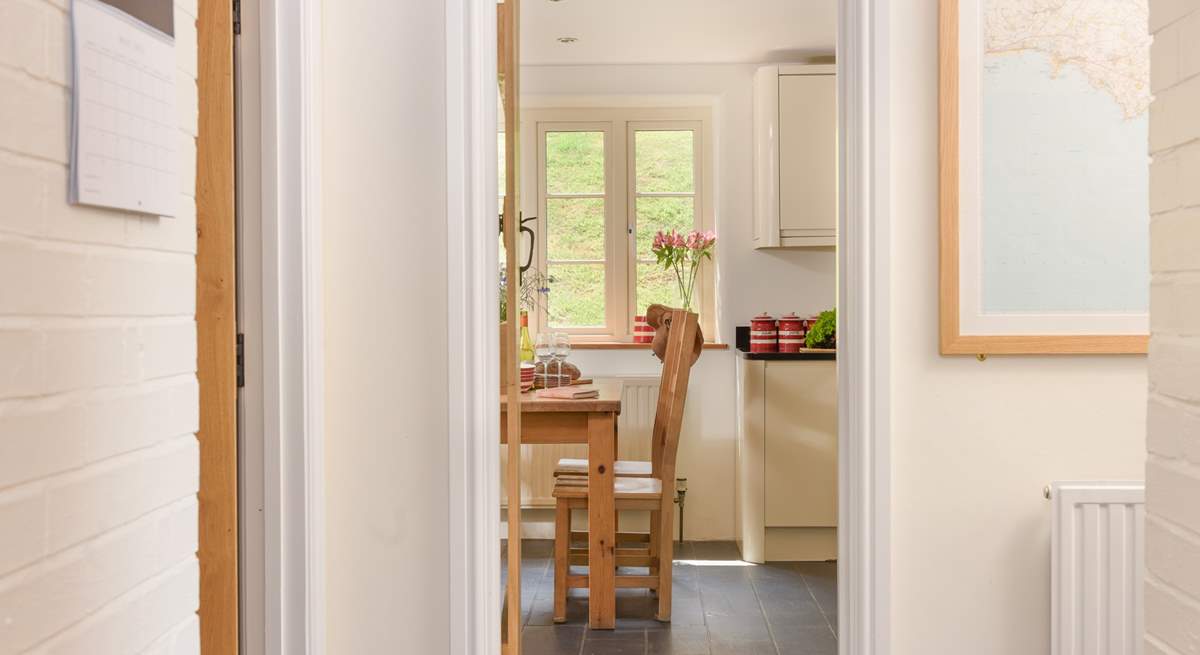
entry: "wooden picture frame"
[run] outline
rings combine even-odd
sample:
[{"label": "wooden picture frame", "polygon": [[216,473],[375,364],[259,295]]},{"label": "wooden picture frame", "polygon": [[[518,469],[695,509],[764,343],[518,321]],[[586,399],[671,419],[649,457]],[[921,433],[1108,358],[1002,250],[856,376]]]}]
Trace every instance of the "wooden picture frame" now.
[{"label": "wooden picture frame", "polygon": [[961,109],[960,2],[976,2],[980,0],[939,0],[939,264],[940,350],[943,355],[968,354],[1143,354],[1147,352],[1149,334],[965,334],[962,325],[962,297],[960,223],[961,212],[960,141]]}]

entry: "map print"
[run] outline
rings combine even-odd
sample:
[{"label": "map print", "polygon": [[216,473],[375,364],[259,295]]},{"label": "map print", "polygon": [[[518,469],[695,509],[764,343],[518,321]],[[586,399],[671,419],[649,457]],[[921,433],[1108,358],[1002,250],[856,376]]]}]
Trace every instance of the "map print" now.
[{"label": "map print", "polygon": [[983,53],[981,145],[981,212],[982,310],[994,314],[1140,314],[1148,307],[1148,110],[1150,102],[1148,13],[1147,0],[977,0],[983,3]]},{"label": "map print", "polygon": [[1055,78],[1067,66],[1075,67],[1084,74],[1094,88],[1111,96],[1121,108],[1126,118],[1137,118],[1148,110],[1151,98],[1149,83],[1149,60],[1151,37],[1147,28],[1148,0],[992,0],[987,7],[986,22],[987,37],[986,54],[993,55],[1030,51],[1040,53],[1049,59]]}]

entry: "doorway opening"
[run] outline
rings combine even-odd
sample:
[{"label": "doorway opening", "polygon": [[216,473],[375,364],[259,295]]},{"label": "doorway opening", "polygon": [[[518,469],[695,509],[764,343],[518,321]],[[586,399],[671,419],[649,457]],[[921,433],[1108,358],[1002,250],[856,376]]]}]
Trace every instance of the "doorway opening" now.
[{"label": "doorway opening", "polygon": [[[614,454],[596,460],[595,433],[567,439],[570,430],[538,415],[544,392],[520,393],[525,408],[502,419],[501,431],[520,434],[525,444],[503,448],[506,505],[508,545],[503,550],[508,652],[540,653],[585,648],[692,648],[696,651],[838,652],[838,565],[857,633],[846,635],[840,652],[872,652],[883,619],[871,615],[882,595],[854,583],[881,575],[887,535],[872,532],[881,511],[878,482],[887,475],[871,438],[847,450],[850,432],[869,437],[879,424],[862,425],[875,408],[836,403],[838,395],[860,398],[879,387],[859,369],[873,351],[858,342],[878,326],[859,313],[843,325],[836,353],[823,351],[835,340],[818,338],[788,356],[751,354],[768,340],[791,347],[825,310],[875,308],[874,282],[862,274],[869,221],[847,231],[844,225],[875,210],[862,167],[875,164],[878,127],[864,109],[879,80],[861,73],[873,64],[863,25],[882,18],[871,3],[758,3],[723,9],[625,3],[604,6],[527,0],[502,4],[499,42],[502,116],[499,162],[502,215],[515,216],[508,245],[531,293],[509,295],[508,308],[523,302],[522,337],[513,310],[500,347],[509,351],[501,391],[512,399],[520,386],[516,363],[525,349],[535,386],[546,386],[563,356],[600,396],[615,382]],[[691,308],[706,342],[691,371],[676,452],[659,430],[670,351],[660,365],[636,339],[652,304]],[[653,476],[668,470],[663,458],[677,458],[675,475],[655,481],[657,492],[682,521],[657,530],[662,539],[678,540],[671,566],[656,558],[655,509],[650,505],[622,512],[635,465],[643,463]],[[662,239],[695,232],[717,238],[714,255],[682,289],[664,262]],[[609,526],[595,499],[606,467],[616,471]],[[676,590],[665,617],[659,599],[665,584]],[[504,15],[518,13],[505,34]]]}]

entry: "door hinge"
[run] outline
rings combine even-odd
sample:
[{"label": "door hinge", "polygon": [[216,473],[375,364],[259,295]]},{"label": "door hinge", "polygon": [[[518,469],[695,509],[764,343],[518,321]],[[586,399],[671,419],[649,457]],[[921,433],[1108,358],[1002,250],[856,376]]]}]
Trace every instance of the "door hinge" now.
[{"label": "door hinge", "polygon": [[238,333],[236,336],[236,383],[238,388],[245,387],[245,364],[244,341],[244,334]]},{"label": "door hinge", "polygon": [[232,0],[233,33],[236,35],[241,35],[241,0]]}]

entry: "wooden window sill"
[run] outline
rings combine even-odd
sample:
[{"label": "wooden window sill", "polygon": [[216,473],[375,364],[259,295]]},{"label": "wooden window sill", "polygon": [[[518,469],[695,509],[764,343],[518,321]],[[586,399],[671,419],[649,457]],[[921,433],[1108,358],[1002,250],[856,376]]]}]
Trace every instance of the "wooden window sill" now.
[{"label": "wooden window sill", "polygon": [[[572,341],[571,346],[572,350],[649,350],[652,344],[646,343],[618,342],[611,341]],[[728,349],[729,345],[725,343],[711,342],[705,342],[703,348],[706,350],[721,350]]]}]

